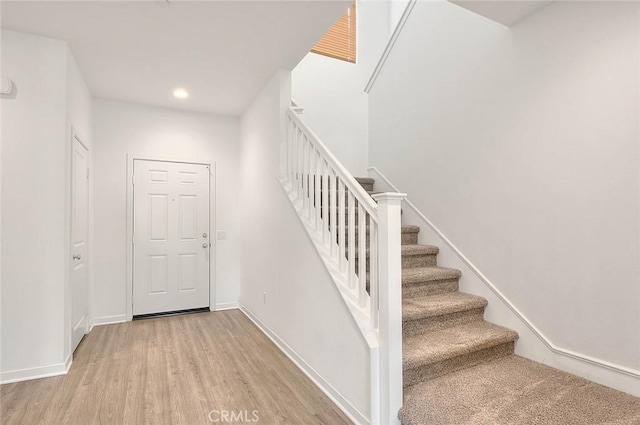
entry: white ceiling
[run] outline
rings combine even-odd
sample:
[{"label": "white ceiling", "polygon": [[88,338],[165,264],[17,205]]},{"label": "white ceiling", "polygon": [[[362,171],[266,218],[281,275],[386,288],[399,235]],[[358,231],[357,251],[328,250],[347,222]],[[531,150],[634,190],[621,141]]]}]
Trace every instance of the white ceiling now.
[{"label": "white ceiling", "polygon": [[450,0],[451,2],[508,27],[513,25],[542,8],[553,2],[555,0]]},{"label": "white ceiling", "polygon": [[[309,1],[222,1],[194,2],[174,0],[169,4],[165,1],[111,1],[105,2],[85,1],[1,2],[2,28],[62,39],[68,42],[94,96],[167,107],[229,115],[239,115],[276,70],[293,68],[346,9],[350,2],[339,0]],[[190,93],[189,99],[181,101],[173,98],[172,91],[177,86],[186,88]]]}]

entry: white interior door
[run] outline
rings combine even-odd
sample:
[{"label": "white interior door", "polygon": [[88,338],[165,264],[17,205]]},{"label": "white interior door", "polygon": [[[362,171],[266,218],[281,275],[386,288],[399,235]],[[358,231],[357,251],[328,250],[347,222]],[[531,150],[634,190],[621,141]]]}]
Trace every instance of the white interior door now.
[{"label": "white interior door", "polygon": [[74,137],[73,142],[71,188],[71,243],[72,259],[70,280],[71,284],[72,312],[72,352],[76,348],[88,329],[88,215],[89,188],[88,181],[89,171],[88,150]]},{"label": "white interior door", "polygon": [[143,160],[134,160],[134,184],[133,315],[139,315],[209,307],[210,232],[209,227],[209,165]]}]

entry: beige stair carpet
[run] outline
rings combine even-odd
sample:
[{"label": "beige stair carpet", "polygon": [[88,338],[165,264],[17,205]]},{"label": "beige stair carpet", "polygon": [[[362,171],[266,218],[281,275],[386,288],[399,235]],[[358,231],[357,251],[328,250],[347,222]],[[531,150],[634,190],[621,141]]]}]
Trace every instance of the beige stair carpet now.
[{"label": "beige stair carpet", "polygon": [[640,425],[640,399],[578,377],[514,355],[510,355],[499,359],[424,382],[405,389],[404,404],[399,415],[403,425],[518,425],[522,424],[541,425]]},{"label": "beige stair carpet", "polygon": [[[518,335],[515,331],[483,321],[483,315],[487,302],[485,298],[458,292],[460,271],[438,266],[437,261],[438,247],[418,244],[419,226],[404,224],[402,228],[403,353],[404,404],[398,415],[403,425],[513,425],[517,424],[546,425],[584,425],[599,424],[622,425],[640,425],[640,399],[590,382],[566,373],[514,355],[514,348]],[[374,180],[370,178],[355,178],[370,194],[374,192]]]}]

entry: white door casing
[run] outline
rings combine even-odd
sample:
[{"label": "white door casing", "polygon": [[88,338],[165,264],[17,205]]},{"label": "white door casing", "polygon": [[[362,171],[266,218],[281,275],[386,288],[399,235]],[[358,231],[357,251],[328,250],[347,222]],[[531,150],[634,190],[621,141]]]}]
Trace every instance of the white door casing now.
[{"label": "white door casing", "polygon": [[71,251],[72,257],[70,274],[72,307],[72,353],[88,330],[88,258],[89,254],[88,247],[88,237],[89,169],[88,150],[74,135],[72,146],[71,197]]},{"label": "white door casing", "polygon": [[133,220],[133,315],[137,315],[209,307],[210,230],[209,225],[209,165],[178,162],[143,160],[135,159],[134,163],[133,192],[134,203]]}]

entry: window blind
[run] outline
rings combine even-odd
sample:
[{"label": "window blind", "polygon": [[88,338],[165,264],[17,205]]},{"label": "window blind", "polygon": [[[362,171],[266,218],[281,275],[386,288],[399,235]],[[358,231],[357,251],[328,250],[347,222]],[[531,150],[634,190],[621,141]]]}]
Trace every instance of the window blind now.
[{"label": "window blind", "polygon": [[354,63],[356,62],[356,7],[354,3],[347,11],[332,27],[312,49],[311,52],[342,60]]}]

